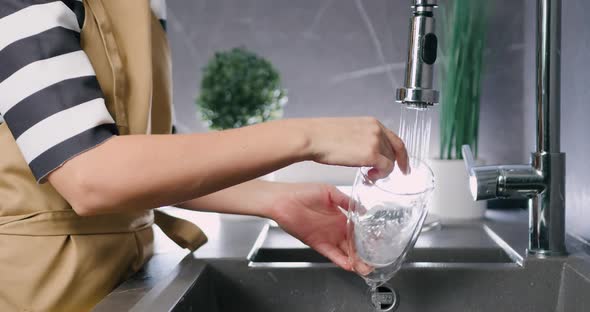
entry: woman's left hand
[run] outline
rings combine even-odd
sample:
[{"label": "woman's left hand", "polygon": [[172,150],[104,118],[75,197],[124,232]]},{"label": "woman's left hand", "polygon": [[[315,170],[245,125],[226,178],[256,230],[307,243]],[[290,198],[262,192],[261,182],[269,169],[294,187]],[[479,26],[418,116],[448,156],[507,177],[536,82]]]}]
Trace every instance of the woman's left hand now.
[{"label": "woman's left hand", "polygon": [[323,255],[345,270],[351,270],[347,252],[348,248],[346,229],[347,218],[338,207],[348,210],[349,197],[333,186],[324,184],[284,184],[285,190],[273,201],[271,217],[286,231]]}]

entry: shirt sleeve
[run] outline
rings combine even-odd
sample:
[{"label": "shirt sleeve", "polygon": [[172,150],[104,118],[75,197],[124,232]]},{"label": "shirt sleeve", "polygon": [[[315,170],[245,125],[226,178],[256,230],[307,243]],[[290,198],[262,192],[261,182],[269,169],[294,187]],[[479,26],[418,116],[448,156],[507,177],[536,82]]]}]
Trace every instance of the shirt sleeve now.
[{"label": "shirt sleeve", "polygon": [[46,1],[2,0],[0,4],[0,114],[4,119],[32,172],[39,183],[50,173],[71,158],[98,145],[117,134],[115,123],[105,105],[104,98],[91,63],[80,45],[80,29],[83,22],[83,6],[80,0]]}]

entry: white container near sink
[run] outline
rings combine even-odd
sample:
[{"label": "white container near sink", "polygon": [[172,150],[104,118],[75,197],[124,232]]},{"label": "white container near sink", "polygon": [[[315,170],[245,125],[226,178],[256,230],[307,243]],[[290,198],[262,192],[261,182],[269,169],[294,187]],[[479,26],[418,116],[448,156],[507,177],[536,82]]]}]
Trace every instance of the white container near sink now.
[{"label": "white container near sink", "polygon": [[436,182],[436,186],[428,207],[429,214],[433,214],[442,219],[469,220],[484,218],[486,207],[486,201],[475,202],[472,196],[469,187],[469,178],[463,160],[450,160],[430,159],[429,164],[435,175]]}]

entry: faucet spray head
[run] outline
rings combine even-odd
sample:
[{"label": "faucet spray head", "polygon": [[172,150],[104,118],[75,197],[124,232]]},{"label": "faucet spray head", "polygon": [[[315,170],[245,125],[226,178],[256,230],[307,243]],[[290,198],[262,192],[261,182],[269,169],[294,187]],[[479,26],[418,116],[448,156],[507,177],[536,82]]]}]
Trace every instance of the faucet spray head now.
[{"label": "faucet spray head", "polygon": [[439,102],[439,92],[433,89],[433,66],[437,57],[437,53],[438,39],[434,32],[435,28],[433,12],[437,5],[437,0],[413,0],[408,44],[409,52],[406,66],[405,83],[403,87],[397,89],[396,102],[420,108],[427,108]]}]

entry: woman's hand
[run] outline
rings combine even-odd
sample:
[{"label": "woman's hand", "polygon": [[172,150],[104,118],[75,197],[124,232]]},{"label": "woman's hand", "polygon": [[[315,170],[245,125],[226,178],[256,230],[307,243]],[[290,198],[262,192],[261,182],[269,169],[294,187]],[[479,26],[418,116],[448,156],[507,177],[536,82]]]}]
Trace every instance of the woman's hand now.
[{"label": "woman's hand", "polygon": [[312,160],[320,163],[333,165],[374,167],[369,172],[369,178],[374,179],[382,178],[390,174],[396,161],[404,174],[409,172],[407,151],[401,139],[390,130],[383,126],[377,119],[370,117],[361,117],[359,118],[331,118],[309,119],[304,120],[306,132],[308,136],[310,154]]},{"label": "woman's hand", "polygon": [[334,186],[322,184],[284,184],[281,192],[279,192],[271,207],[270,217],[276,221],[284,230],[323,255],[345,270],[352,270],[347,253],[348,245],[346,231],[346,217],[338,207],[348,210],[349,197],[338,190]]}]

